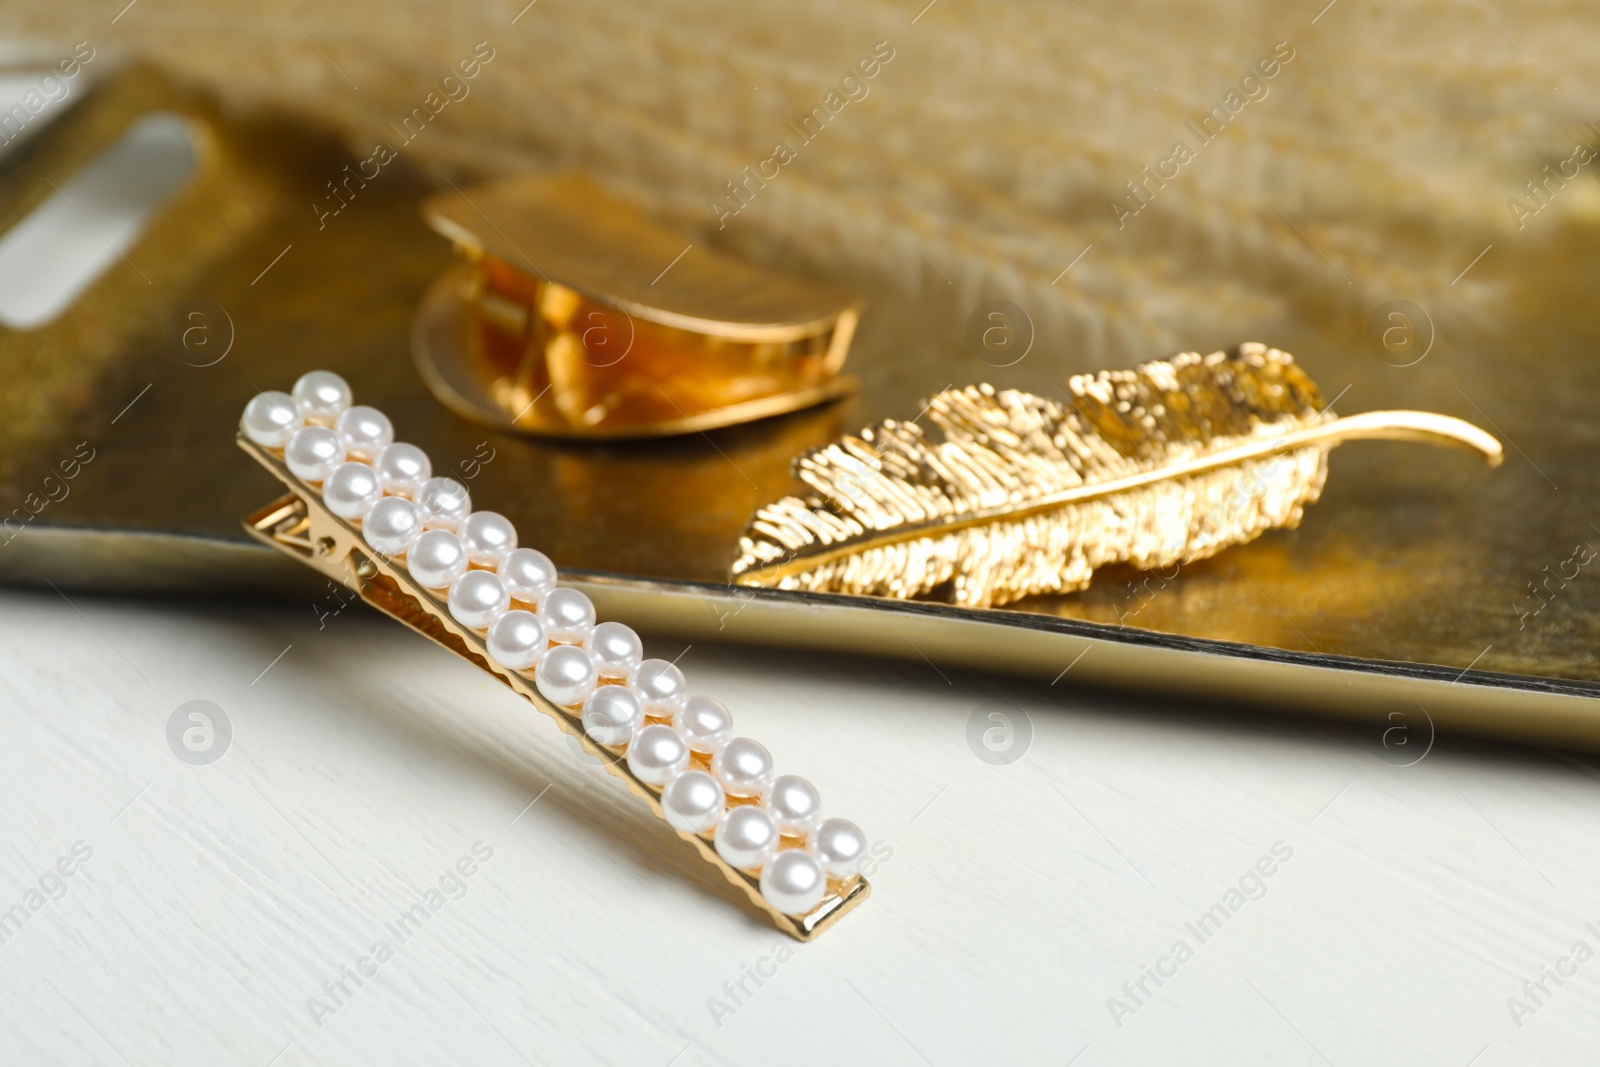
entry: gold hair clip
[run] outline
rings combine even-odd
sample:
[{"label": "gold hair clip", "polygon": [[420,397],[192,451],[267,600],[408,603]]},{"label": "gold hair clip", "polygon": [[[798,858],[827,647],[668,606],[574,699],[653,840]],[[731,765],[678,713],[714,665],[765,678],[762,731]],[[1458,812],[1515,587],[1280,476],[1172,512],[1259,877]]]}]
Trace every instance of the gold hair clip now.
[{"label": "gold hair clip", "polygon": [[859,826],[841,818],[822,819],[818,791],[803,777],[775,774],[771,755],[758,741],[733,736],[733,717],[719,700],[689,693],[683,673],[669,661],[644,658],[640,637],[621,622],[598,622],[593,604],[581,591],[560,586],[550,559],[520,544],[513,525],[498,513],[474,510],[465,485],[433,474],[428,456],[412,444],[396,443],[389,418],[373,407],[353,405],[350,387],[338,375],[320,370],[299,378],[291,394],[264,391],[245,407],[237,443],[290,491],[244,520],[254,538],[314,568],[358,593],[362,599],[485,670],[551,717],[773,918],[779,929],[808,941],[865,898],[871,889],[860,873],[867,843]]},{"label": "gold hair clip", "polygon": [[1277,527],[1293,527],[1322,491],[1330,449],[1348,439],[1395,439],[1457,446],[1480,453],[1494,466],[1503,460],[1499,441],[1468,422],[1416,411],[1371,412],[1339,419],[1323,403],[1314,383],[1286,352],[1249,342],[1228,353],[1188,353],[1133,369],[1072,377],[1064,401],[980,384],[941,392],[925,408],[944,440],[931,441],[917,423],[889,420],[796,458],[794,474],[818,493],[808,498],[787,497],[760,509],[747,527],[731,572],[737,584],[906,598],[944,594],[957,605],[988,606],[1086,588],[1096,569],[1116,562],[1153,570],[1202,559]]},{"label": "gold hair clip", "polygon": [[424,220],[453,243],[462,260],[443,273],[423,300],[413,330],[413,348],[420,372],[435,396],[458,413],[493,427],[547,436],[578,438],[647,437],[696,432],[796,410],[838,397],[855,388],[855,380],[840,375],[860,312],[860,301],[828,288],[759,269],[668,231],[579,175],[516,178],[431,196],[423,205]]}]

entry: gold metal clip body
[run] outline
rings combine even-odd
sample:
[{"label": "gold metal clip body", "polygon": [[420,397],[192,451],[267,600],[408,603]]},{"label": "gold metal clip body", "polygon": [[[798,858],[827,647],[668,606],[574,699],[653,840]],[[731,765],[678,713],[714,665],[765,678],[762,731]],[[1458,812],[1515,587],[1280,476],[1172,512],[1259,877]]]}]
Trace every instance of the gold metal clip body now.
[{"label": "gold metal clip body", "polygon": [[517,178],[434,195],[423,205],[424,220],[452,242],[462,259],[439,277],[423,300],[413,331],[413,348],[420,372],[435,395],[457,412],[491,426],[545,436],[576,438],[655,437],[703,431],[813,406],[854,390],[856,382],[840,374],[860,315],[861,302],[839,291],[754,267],[667,230],[579,175]]}]

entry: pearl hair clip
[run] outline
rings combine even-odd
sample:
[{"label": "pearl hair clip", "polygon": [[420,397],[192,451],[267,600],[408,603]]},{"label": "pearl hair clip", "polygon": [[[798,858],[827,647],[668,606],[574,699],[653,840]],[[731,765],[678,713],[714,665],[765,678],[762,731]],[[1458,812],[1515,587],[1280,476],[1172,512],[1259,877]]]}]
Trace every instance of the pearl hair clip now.
[{"label": "pearl hair clip", "polygon": [[429,457],[414,445],[395,442],[391,421],[374,407],[354,405],[350,386],[335,373],[317,370],[300,377],[290,393],[262,392],[247,403],[237,444],[288,487],[289,493],[246,518],[245,528],[255,539],[306,563],[358,593],[362,599],[499,678],[555,721],[766,912],[780,929],[802,941],[811,939],[866,897],[871,888],[858,870],[867,853],[865,835],[852,821],[821,817],[819,791],[803,777],[775,774],[769,750],[754,740],[733,736],[733,718],[721,701],[690,693],[680,668],[662,659],[644,659],[641,639],[629,626],[599,621],[586,594],[558,584],[557,570],[544,554],[519,544],[516,529],[502,514],[473,510],[467,487],[450,478],[433,477]]}]

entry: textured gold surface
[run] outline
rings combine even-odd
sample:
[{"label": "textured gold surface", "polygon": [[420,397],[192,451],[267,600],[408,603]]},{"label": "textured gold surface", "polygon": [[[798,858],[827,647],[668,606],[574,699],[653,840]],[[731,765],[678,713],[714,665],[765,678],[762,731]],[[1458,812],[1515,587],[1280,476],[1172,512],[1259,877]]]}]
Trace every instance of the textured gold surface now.
[{"label": "textured gold surface", "polygon": [[[280,101],[337,126],[363,158],[379,140],[465,184],[473,175],[577,165],[665,219],[702,228],[721,246],[777,266],[799,262],[862,293],[896,284],[923,296],[916,317],[955,332],[978,301],[1000,297],[1022,304],[1072,364],[1052,377],[1266,337],[1308,359],[1331,394],[1346,385],[1319,361],[1364,353],[1356,331],[1311,347],[1284,326],[1301,321],[1317,330],[1398,297],[1418,301],[1457,347],[1504,317],[1502,282],[1558,236],[1600,218],[1600,190],[1588,166],[1545,206],[1525,191],[1594,138],[1600,4],[1477,4],[1502,36],[1469,4],[1285,4],[1277,0],[936,4],[886,0],[719,3],[494,5],[462,0],[407,6],[289,0],[228,6],[223,33],[215,0],[140,2],[107,33],[107,43],[155,57],[226,92],[231,104]],[[105,0],[7,4],[0,17],[16,39],[68,44],[111,17]],[[398,129],[478,40],[496,50],[464,101],[450,103],[415,141]],[[896,407],[865,412],[867,422],[951,384],[985,380],[985,367],[935,378],[942,360],[902,330],[896,361],[927,361]],[[839,105],[840,79],[881,41],[880,68],[819,134],[797,127]],[[1239,80],[1279,51],[1259,92]],[[1507,208],[1511,196],[1539,214],[1521,230]],[[773,179],[775,140],[799,154]],[[1174,178],[1173,147],[1178,140],[1196,155]],[[1382,397],[1353,408],[1436,406]],[[305,200],[327,195],[320,175],[305,186]],[[1460,273],[1492,241],[1495,249],[1462,279]],[[1194,131],[1210,112],[1228,126]],[[1063,279],[1061,270],[1088,246],[1094,247]],[[718,231],[717,212],[739,211]]]},{"label": "textured gold surface", "polygon": [[889,420],[796,458],[795,475],[816,491],[810,498],[787,497],[759,510],[744,534],[731,573],[739,584],[905,598],[939,593],[963,607],[1003,605],[1031,595],[1069,593],[1088,587],[1096,569],[1121,562],[1149,572],[1192,563],[1278,527],[1294,527],[1323,490],[1329,449],[1351,437],[1429,440],[1478,449],[1497,467],[1504,454],[1497,440],[1460,420],[1419,412],[1374,412],[1341,421],[1324,405],[1313,384],[1287,353],[1250,342],[1231,352],[1187,353],[1130,370],[1075,376],[1062,394],[1065,401],[982,385],[941,392],[923,410],[943,435],[934,442],[917,422]]},{"label": "textured gold surface", "polygon": [[[0,579],[72,589],[317,600],[322,582],[243,536],[236,518],[258,505],[268,482],[225,441],[256,390],[324,365],[349,377],[446,471],[495,504],[563,567],[611,599],[602,608],[696,635],[908,657],[1056,677],[1091,642],[1093,650],[1064,679],[1370,717],[1385,693],[1478,732],[1600,745],[1600,635],[1600,587],[1591,564],[1572,574],[1578,544],[1600,545],[1600,433],[1592,414],[1600,386],[1600,321],[1591,314],[1593,278],[1600,276],[1600,232],[1573,224],[1493,248],[1466,278],[1496,293],[1496,316],[1441,319],[1433,352],[1407,368],[1380,360],[1364,336],[1372,307],[1346,302],[1339,278],[1271,333],[1346,411],[1410,407],[1479,421],[1507,443],[1508,462],[1490,477],[1473,457],[1380,443],[1334,453],[1322,499],[1302,524],[1183,568],[1144,572],[1112,565],[1081,593],[1026,598],[1001,611],[728,588],[727,576],[743,526],[761,505],[795,491],[790,459],[880,418],[901,417],[954,382],[982,381],[1041,394],[1098,364],[1069,350],[1044,346],[1005,369],[988,365],[928,307],[953,299],[942,286],[913,301],[873,288],[852,358],[862,392],[839,403],[708,434],[636,444],[572,445],[489,431],[442,408],[416,376],[408,346],[416,304],[451,258],[447,246],[418,220],[417,205],[434,187],[399,158],[320,231],[311,203],[352,158],[299,123],[265,114],[220,119],[206,100],[138,71],[14,152],[0,175],[0,202],[13,216],[142,109],[168,106],[196,116],[213,151],[205,200],[175,202],[126,253],[155,286],[120,259],[62,320],[30,333],[0,332],[0,506],[29,516],[0,529]],[[172,327],[200,301],[231,317],[232,350],[218,363],[185,348]],[[97,451],[59,501],[25,503],[85,440]],[[1406,254],[1432,261],[1445,286],[1470,259],[1420,233]],[[1204,346],[1236,342],[1238,329],[1190,335]],[[1165,338],[1153,338],[1146,356],[1164,355]],[[219,343],[231,327],[212,317]]]},{"label": "textured gold surface", "polygon": [[[551,718],[609,773],[620,779],[662,819],[661,789],[639,779],[617,751],[595,744],[585,732],[578,709],[559,706],[544,697],[526,674],[501,667],[488,656],[484,636],[457,623],[441,596],[416,584],[404,567],[369,549],[354,526],[324,509],[319,492],[296,478],[284,464],[281,456],[238,436],[235,443],[289,488],[289,494],[251,513],[244,521],[245,531],[261,543],[303,563],[359,594],[365,602],[469,661],[504,684]],[[760,891],[758,875],[732,867],[718,855],[710,835],[675,831],[738,888],[783,931],[803,942],[814,938],[869,896],[870,884],[858,874],[842,884],[830,882],[824,899],[807,914],[791,916],[772,908]]]}]

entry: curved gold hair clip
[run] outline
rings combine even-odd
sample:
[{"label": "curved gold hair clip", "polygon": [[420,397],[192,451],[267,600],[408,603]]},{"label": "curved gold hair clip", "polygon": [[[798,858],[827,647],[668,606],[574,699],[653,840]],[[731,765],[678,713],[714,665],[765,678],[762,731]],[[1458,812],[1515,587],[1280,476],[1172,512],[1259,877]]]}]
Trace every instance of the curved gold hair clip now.
[{"label": "curved gold hair clip", "polygon": [[746,264],[664,228],[580,175],[516,178],[434,195],[423,205],[424,220],[452,242],[461,259],[437,279],[420,307],[413,331],[414,356],[424,379],[437,398],[459,413],[489,426],[545,436],[594,439],[652,437],[703,431],[813,406],[854,390],[855,380],[840,375],[860,313],[861,302],[841,292]]},{"label": "curved gold hair clip", "polygon": [[943,593],[960,606],[999,606],[1031,595],[1069,593],[1087,587],[1096,569],[1116,562],[1153,570],[1202,559],[1277,527],[1296,526],[1325,483],[1328,451],[1345,440],[1402,440],[1465,447],[1498,466],[1504,455],[1497,439],[1463,420],[1426,412],[1388,411],[1338,418],[1322,402],[1315,384],[1286,352],[1249,342],[1231,352],[1187,353],[1133,369],[1073,377],[1063,401],[980,384],[941,392],[925,409],[944,440],[930,440],[917,423],[889,420],[796,458],[795,474],[817,492],[809,498],[787,497],[761,508],[745,530],[731,576],[745,585],[909,598]]}]

